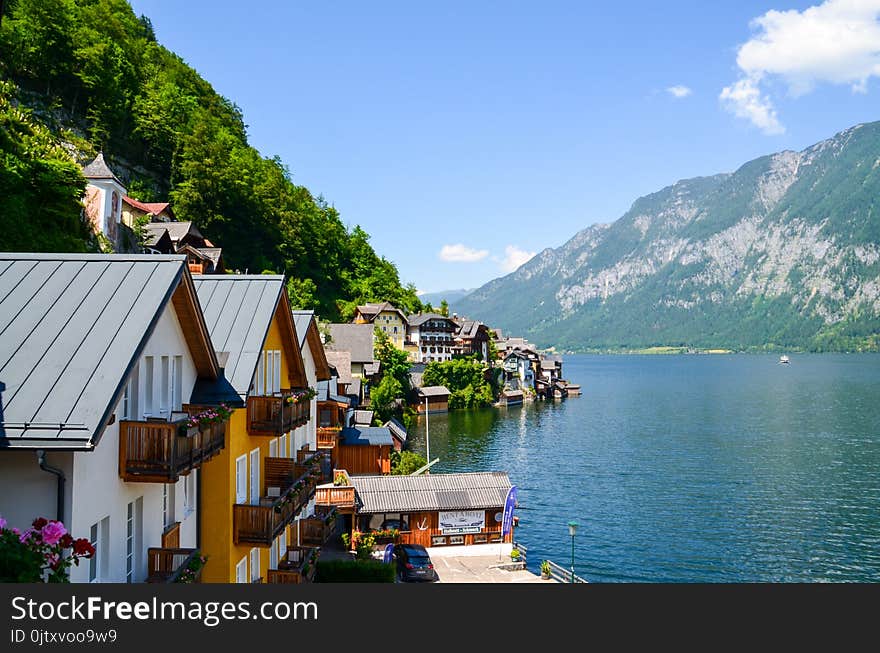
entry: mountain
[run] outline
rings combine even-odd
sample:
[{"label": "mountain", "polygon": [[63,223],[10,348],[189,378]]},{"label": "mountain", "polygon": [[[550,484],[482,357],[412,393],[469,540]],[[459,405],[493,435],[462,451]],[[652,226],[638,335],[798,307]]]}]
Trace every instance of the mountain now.
[{"label": "mountain", "polygon": [[583,230],[558,249],[546,249],[511,274],[489,282],[456,304],[457,310],[544,345],[571,351],[677,346],[738,349],[880,350],[880,121],[853,127],[800,152],[786,151],[749,161],[735,172],[685,180],[636,200],[628,212],[611,224],[595,224]]},{"label": "mountain", "polygon": [[451,305],[465,297],[475,289],[457,289],[451,290],[419,294],[419,299],[424,305],[429,303],[435,307],[439,307],[440,303],[444,299]]}]

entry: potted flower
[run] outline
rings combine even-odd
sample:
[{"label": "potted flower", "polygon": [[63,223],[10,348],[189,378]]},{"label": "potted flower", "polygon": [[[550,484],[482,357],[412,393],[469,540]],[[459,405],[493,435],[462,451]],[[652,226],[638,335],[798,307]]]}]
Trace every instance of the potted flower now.
[{"label": "potted flower", "polygon": [[551,577],[551,569],[550,564],[548,560],[543,560],[540,567],[541,573],[541,578],[548,581]]},{"label": "potted flower", "polygon": [[61,522],[40,517],[34,520],[29,528],[22,532],[15,528],[7,528],[7,521],[0,516],[0,583],[12,583],[16,582],[35,583],[41,582],[56,583],[69,583],[69,568],[73,565],[79,565],[80,559],[90,559],[95,553],[95,548],[87,538],[73,538]]},{"label": "potted flower", "polygon": [[521,552],[517,548],[513,548],[510,553],[510,557],[512,561],[517,562],[520,560],[521,556]]}]

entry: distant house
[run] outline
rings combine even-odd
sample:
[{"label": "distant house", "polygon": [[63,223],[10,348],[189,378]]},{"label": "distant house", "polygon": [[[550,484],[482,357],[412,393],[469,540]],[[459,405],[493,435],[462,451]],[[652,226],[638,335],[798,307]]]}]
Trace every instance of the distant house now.
[{"label": "distant house", "polygon": [[475,320],[465,319],[461,319],[456,321],[458,329],[455,335],[455,351],[464,355],[477,354],[481,360],[488,362],[490,337],[488,327],[483,323]]},{"label": "distant house", "polygon": [[513,406],[522,404],[524,400],[524,396],[522,390],[503,390],[499,398],[498,405],[505,406]]},{"label": "distant house", "polygon": [[455,344],[454,335],[459,327],[452,319],[436,313],[425,313],[409,316],[408,321],[407,336],[405,349],[409,352],[413,360],[417,362],[427,362],[452,360]]},{"label": "distant house", "polygon": [[82,171],[87,183],[83,200],[84,213],[94,232],[105,238],[115,251],[132,251],[136,245],[131,231],[125,229],[122,220],[123,198],[126,194],[126,189],[122,182],[110,169],[104,159],[103,153],[99,153],[94,160],[87,164]]},{"label": "distant house", "polygon": [[353,416],[353,422],[352,426],[371,426],[374,418],[374,411],[370,410],[356,409]]},{"label": "distant house", "polygon": [[334,468],[346,470],[350,475],[369,474],[390,474],[390,452],[394,445],[390,430],[386,427],[353,426],[341,429],[338,450],[333,460]]},{"label": "distant house", "polygon": [[[368,402],[370,388],[379,371],[381,365],[374,358],[374,327],[369,324],[354,324],[334,323],[329,325],[329,339],[324,346],[328,356],[332,360],[336,360],[348,369],[351,379],[345,382],[350,384],[348,391],[357,396],[360,403]],[[345,374],[340,370],[341,375]]]},{"label": "distant house", "polygon": [[511,389],[521,389],[525,387],[533,388],[536,380],[534,366],[538,359],[537,355],[533,352],[512,349],[507,352],[503,358],[502,367],[504,377],[505,385]]},{"label": "distant house", "polygon": [[388,302],[373,303],[357,306],[353,320],[354,324],[370,324],[379,329],[388,336],[393,345],[399,349],[404,350],[404,343],[406,339],[408,321],[405,313]]},{"label": "distant house", "polygon": [[450,392],[445,386],[429,386],[418,389],[418,402],[415,407],[419,414],[430,413],[439,413],[448,411],[448,403]]},{"label": "distant house", "polygon": [[129,228],[133,228],[136,220],[142,218],[148,218],[150,222],[170,222],[176,220],[173,211],[169,202],[142,202],[126,195],[122,199],[122,220]]},{"label": "distant house", "polygon": [[225,272],[225,267],[222,256],[222,248],[214,247],[213,243],[204,237],[195,225],[191,222],[168,221],[147,223],[143,228],[146,239],[146,248],[164,253],[166,249],[173,253],[185,254],[191,273],[196,274],[216,274]]}]

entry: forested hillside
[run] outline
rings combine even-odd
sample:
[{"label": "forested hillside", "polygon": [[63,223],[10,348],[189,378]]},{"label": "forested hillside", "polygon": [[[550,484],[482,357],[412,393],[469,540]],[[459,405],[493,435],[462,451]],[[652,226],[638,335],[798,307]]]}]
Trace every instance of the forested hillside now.
[{"label": "forested hillside", "polygon": [[0,249],[8,251],[82,251],[96,248],[79,219],[79,203],[85,183],[78,168],[99,151],[127,185],[130,195],[144,201],[171,200],[178,220],[193,220],[205,236],[223,247],[227,268],[289,274],[292,299],[299,308],[314,308],[327,320],[349,316],[358,302],[388,300],[411,312],[421,307],[413,285],[402,285],[396,267],[373,250],[367,233],[359,227],[349,228],[334,207],[293,181],[286,165],[277,158],[266,157],[249,145],[244,117],[234,102],[221,96],[179,57],[158,43],[148,17],[137,17],[125,0],[4,0],[0,34]]}]

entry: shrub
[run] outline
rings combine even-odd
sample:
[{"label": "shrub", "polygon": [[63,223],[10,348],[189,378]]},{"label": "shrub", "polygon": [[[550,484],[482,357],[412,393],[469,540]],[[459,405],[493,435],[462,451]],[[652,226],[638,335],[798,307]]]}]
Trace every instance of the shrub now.
[{"label": "shrub", "polygon": [[32,526],[21,534],[16,528],[6,529],[6,521],[0,517],[0,582],[13,582],[36,583],[40,582],[61,583],[69,583],[69,569],[71,565],[78,565],[81,558],[91,558],[96,551],[89,540],[84,538],[74,539],[60,521],[38,518],[33,521]]},{"label": "shrub", "polygon": [[317,569],[316,582],[360,582],[383,583],[393,583],[395,578],[395,569],[393,565],[374,560],[364,561],[352,560],[329,560],[317,562]]}]

